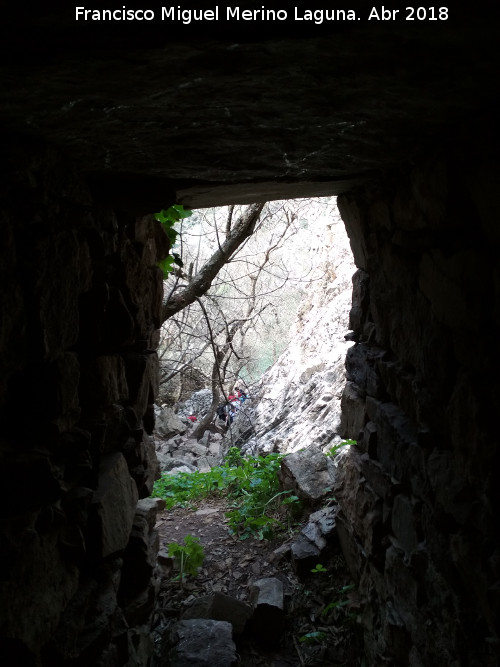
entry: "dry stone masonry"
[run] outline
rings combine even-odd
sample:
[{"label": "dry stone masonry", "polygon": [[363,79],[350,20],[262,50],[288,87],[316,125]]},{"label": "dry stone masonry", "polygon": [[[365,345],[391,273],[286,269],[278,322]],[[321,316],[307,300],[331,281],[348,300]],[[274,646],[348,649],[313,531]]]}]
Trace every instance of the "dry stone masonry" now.
[{"label": "dry stone masonry", "polygon": [[54,150],[34,144],[26,148],[16,140],[5,155],[10,177],[2,181],[1,308],[0,471],[1,505],[0,649],[1,663],[35,665],[74,664],[146,664],[151,651],[150,618],[153,607],[157,544],[154,526],[158,501],[147,500],[159,471],[151,435],[158,368],[155,350],[162,293],[162,277],[155,265],[158,255],[168,249],[166,238],[151,218],[138,219],[115,216],[111,211],[94,207],[89,192],[76,171]]},{"label": "dry stone masonry", "polygon": [[358,271],[355,275],[351,324],[357,342],[346,355],[347,384],[342,401],[343,435],[360,441],[344,460],[334,493],[340,505],[336,526],[348,561],[365,599],[364,616],[366,649],[370,664],[379,664],[384,657],[396,664],[425,665],[495,665],[498,659],[498,589],[500,555],[497,538],[498,497],[494,492],[498,475],[498,441],[492,428],[498,405],[497,371],[498,297],[498,228],[490,225],[489,212],[497,207],[498,169],[492,170],[480,189],[463,176],[471,166],[480,173],[487,167],[464,146],[455,146],[418,166],[387,188],[374,188],[339,198],[339,206],[348,230]]}]

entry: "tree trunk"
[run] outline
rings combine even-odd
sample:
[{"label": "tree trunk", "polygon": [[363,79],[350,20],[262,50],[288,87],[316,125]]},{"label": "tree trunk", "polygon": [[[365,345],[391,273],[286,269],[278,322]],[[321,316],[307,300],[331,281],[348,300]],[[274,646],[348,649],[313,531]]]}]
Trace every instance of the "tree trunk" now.
[{"label": "tree trunk", "polygon": [[211,381],[212,397],[212,402],[207,413],[197,425],[191,435],[198,440],[202,438],[204,433],[209,427],[215,415],[218,406],[221,400],[221,393],[219,373],[219,369],[224,356],[223,350],[217,350],[217,354],[213,364]]}]

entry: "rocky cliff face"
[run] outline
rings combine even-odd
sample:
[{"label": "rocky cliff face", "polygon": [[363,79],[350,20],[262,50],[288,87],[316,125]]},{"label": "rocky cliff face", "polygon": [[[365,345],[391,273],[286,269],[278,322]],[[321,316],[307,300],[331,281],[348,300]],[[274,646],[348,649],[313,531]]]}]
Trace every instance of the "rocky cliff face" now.
[{"label": "rocky cliff face", "polygon": [[348,329],[352,290],[351,278],[355,268],[344,225],[338,214],[333,219],[323,222],[320,228],[316,228],[317,244],[315,251],[318,265],[322,268],[322,278],[310,284],[306,295],[299,308],[290,345],[251,391],[253,411],[246,409],[254,436],[244,444],[244,451],[259,452],[279,451],[285,454],[306,447],[312,443],[328,448],[340,440],[341,398],[345,382],[345,358],[347,350],[352,343],[345,340]]}]

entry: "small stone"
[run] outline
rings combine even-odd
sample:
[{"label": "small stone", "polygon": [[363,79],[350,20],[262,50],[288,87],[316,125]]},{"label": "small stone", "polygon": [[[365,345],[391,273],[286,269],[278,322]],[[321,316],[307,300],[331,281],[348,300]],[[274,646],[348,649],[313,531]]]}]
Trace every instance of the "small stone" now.
[{"label": "small stone", "polygon": [[170,653],[170,667],[233,667],[237,662],[236,647],[232,639],[232,627],[230,622],[198,618],[200,619],[182,620],[174,626],[171,635],[171,640],[174,647]]},{"label": "small stone", "polygon": [[182,615],[182,619],[205,618],[222,621],[227,621],[231,623],[234,635],[241,635],[244,631],[246,623],[252,614],[252,610],[250,606],[220,592],[216,592],[211,595],[205,596],[195,599],[192,605]]},{"label": "small stone", "polygon": [[251,631],[257,640],[267,644],[279,644],[283,633],[285,620],[283,584],[280,580],[274,577],[257,580],[252,587],[251,596],[254,606],[254,613],[250,623]]},{"label": "small stone", "polygon": [[203,508],[196,511],[195,515],[201,516],[199,515],[209,515],[214,513],[218,513],[220,510],[216,508]]},{"label": "small stone", "polygon": [[261,573],[261,567],[259,563],[257,562],[253,563],[252,563],[250,567],[254,575],[259,576]]},{"label": "small stone", "polygon": [[279,547],[273,551],[269,558],[271,563],[276,563],[280,561],[285,557],[289,556],[291,551],[291,544],[284,544]]}]

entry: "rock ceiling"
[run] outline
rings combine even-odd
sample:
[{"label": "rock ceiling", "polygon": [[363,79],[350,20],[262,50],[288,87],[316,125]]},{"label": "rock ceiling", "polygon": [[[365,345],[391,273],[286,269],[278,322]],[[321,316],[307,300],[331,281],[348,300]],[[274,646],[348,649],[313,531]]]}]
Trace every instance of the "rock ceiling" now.
[{"label": "rock ceiling", "polygon": [[462,14],[454,20],[431,22],[333,22],[309,25],[258,23],[230,25],[133,24],[83,24],[74,20],[74,6],[63,10],[46,10],[30,16],[19,13],[3,24],[0,105],[0,123],[12,137],[13,132],[43,138],[61,147],[77,161],[92,182],[95,192],[139,210],[163,205],[173,198],[193,206],[274,198],[339,193],[382,174],[450,136],[457,126],[491,112],[498,96],[498,28],[492,14]]}]

